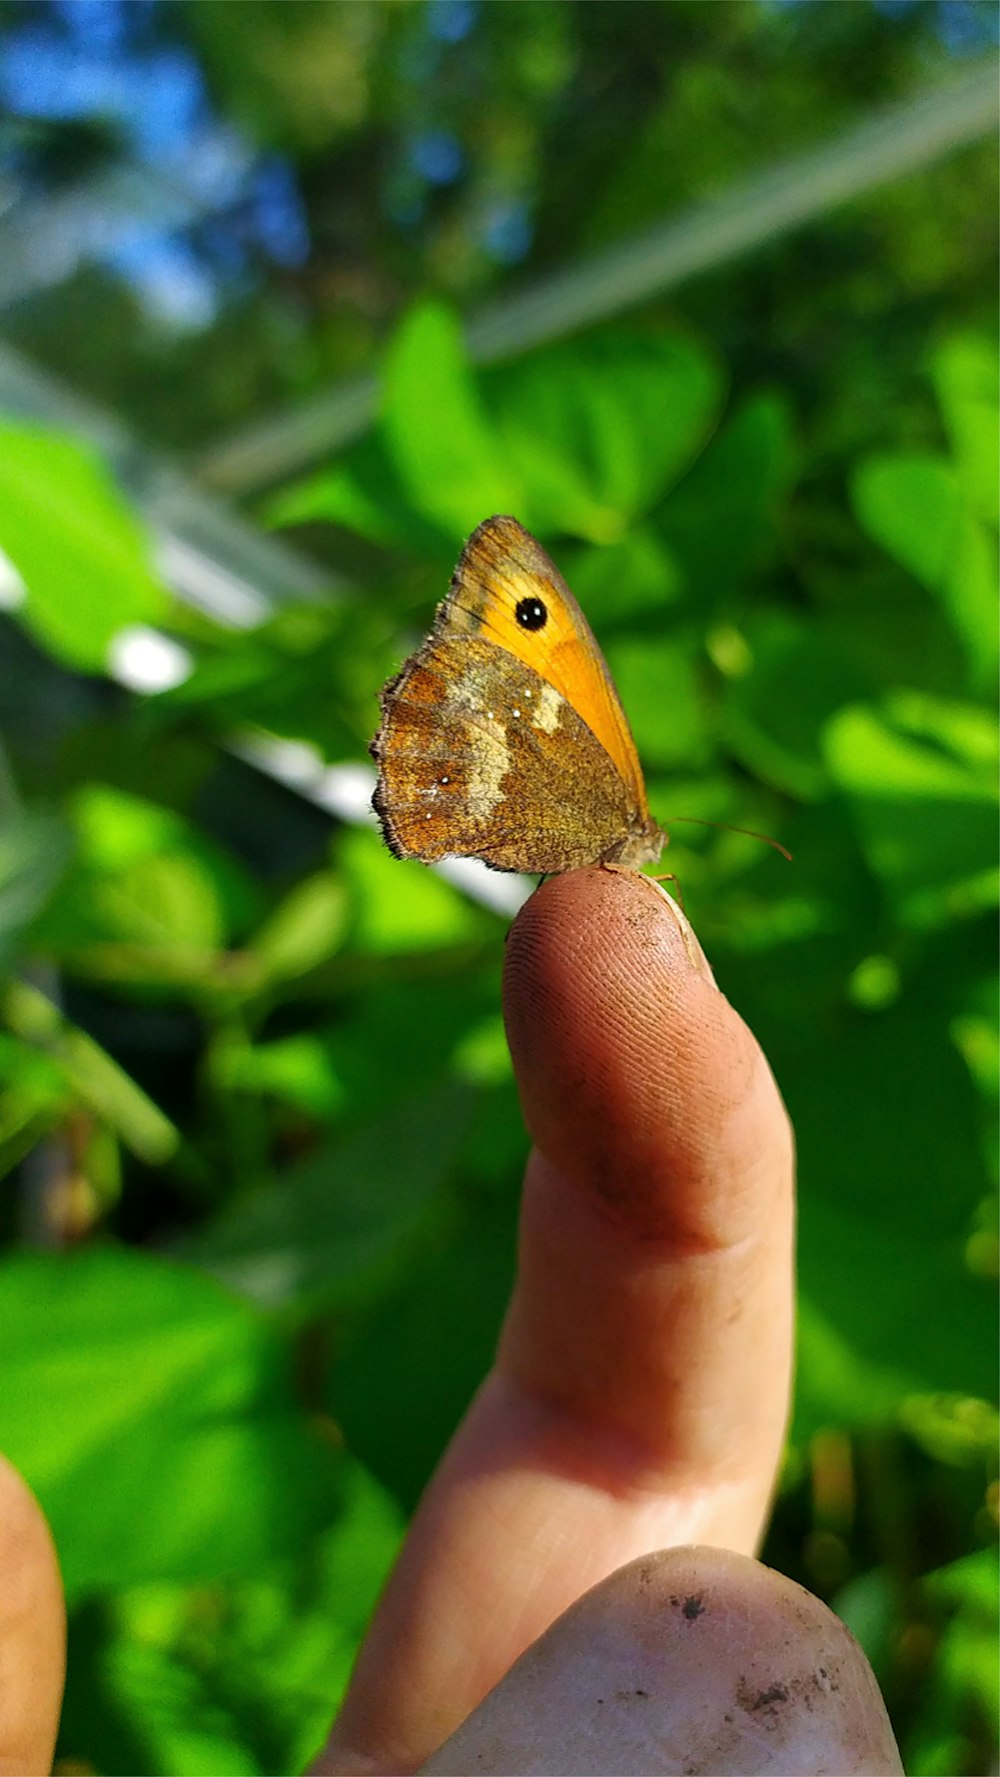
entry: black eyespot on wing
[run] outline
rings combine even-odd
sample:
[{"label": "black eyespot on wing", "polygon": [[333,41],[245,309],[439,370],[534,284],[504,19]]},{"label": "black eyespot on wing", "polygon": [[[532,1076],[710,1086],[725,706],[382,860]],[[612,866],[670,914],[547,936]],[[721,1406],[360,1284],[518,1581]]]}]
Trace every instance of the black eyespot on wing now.
[{"label": "black eyespot on wing", "polygon": [[546,605],[538,597],[530,596],[521,599],[517,604],[515,614],[517,622],[526,629],[535,633],[544,627],[548,619],[548,611]]}]

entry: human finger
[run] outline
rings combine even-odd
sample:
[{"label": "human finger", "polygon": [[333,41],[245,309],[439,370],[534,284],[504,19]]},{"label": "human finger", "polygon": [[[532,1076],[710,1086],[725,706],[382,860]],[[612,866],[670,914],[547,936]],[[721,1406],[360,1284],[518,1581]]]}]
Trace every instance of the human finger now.
[{"label": "human finger", "polygon": [[0,1777],[33,1777],[50,1771],[58,1724],[65,1669],[65,1620],[61,1583],[52,1540],[41,1509],[25,1482],[9,1462],[0,1456]]},{"label": "human finger", "polygon": [[593,870],[551,880],[531,899],[509,935],[505,982],[506,1021],[526,1119],[536,1145],[526,1177],[518,1279],[497,1362],[428,1488],[362,1654],[322,1770],[412,1768],[462,1720],[516,1658],[580,1593],[642,1551],[677,1543],[711,1542],[749,1551],[759,1536],[780,1452],[791,1363],[792,1149],[787,1119],[766,1063],[751,1035],[715,986],[686,922],[652,883],[627,873]]}]

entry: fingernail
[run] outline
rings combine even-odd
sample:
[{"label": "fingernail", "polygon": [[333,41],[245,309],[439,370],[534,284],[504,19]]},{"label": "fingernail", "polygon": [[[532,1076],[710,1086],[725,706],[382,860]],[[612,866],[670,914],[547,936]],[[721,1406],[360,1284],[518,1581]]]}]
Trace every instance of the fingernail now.
[{"label": "fingernail", "polygon": [[676,921],[680,931],[685,950],[694,969],[714,987],[718,988],[714,975],[698,939],[680,904],[665,889],[660,881],[650,875],[641,874],[641,880],[649,884],[662,898],[670,910]]}]

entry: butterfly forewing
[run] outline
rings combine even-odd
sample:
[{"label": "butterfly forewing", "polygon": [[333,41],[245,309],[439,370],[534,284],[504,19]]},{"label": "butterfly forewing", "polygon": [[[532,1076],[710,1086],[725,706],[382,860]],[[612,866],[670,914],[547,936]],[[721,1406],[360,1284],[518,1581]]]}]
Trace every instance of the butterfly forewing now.
[{"label": "butterfly forewing", "polygon": [[630,729],[605,661],[588,622],[565,581],[540,545],[514,518],[497,515],[481,524],[468,540],[454,574],[449,595],[440,609],[437,622],[440,634],[478,632],[534,669],[570,703],[604,748],[626,784],[636,812],[647,813],[644,782]]},{"label": "butterfly forewing", "polygon": [[605,859],[638,866],[657,855],[665,839],[649,818],[644,786],[632,738],[609,674],[585,618],[550,560],[514,519],[497,516],[479,527],[463,550],[448,597],[439,608],[432,634],[382,692],[382,722],[371,749],[380,769],[374,802],[388,845],[398,855],[432,861],[448,855],[476,856],[499,868],[537,872],[558,871]]}]

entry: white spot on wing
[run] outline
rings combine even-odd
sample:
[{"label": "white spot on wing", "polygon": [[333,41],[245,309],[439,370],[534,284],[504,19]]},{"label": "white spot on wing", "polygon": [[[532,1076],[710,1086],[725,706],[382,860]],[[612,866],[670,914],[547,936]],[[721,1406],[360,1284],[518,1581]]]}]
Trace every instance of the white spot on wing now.
[{"label": "white spot on wing", "polygon": [[503,798],[502,785],[510,763],[509,753],[504,729],[499,727],[494,730],[484,730],[477,735],[476,746],[471,756],[467,792],[468,808],[473,820],[478,823],[485,823]]},{"label": "white spot on wing", "polygon": [[533,716],[533,724],[547,734],[552,734],[559,725],[562,707],[564,700],[558,691],[551,685],[545,684],[542,689]]}]

